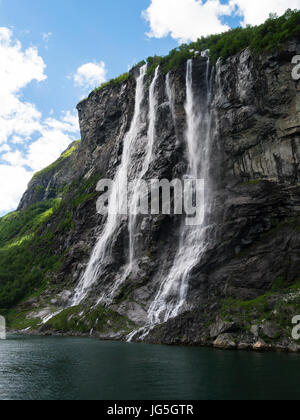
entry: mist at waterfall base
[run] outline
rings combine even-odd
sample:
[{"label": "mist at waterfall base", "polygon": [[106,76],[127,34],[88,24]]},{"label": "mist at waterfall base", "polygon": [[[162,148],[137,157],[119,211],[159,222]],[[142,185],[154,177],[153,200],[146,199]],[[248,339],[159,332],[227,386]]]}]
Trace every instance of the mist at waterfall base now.
[{"label": "mist at waterfall base", "polygon": [[161,345],[131,344],[112,342],[101,342],[93,339],[77,338],[14,336],[8,335],[8,339],[0,342],[0,400],[24,399],[45,400],[162,400],[267,399],[271,400],[286,399],[300,399],[298,370],[294,368],[300,363],[300,354],[290,354],[235,352],[224,352],[212,349],[160,346]]}]

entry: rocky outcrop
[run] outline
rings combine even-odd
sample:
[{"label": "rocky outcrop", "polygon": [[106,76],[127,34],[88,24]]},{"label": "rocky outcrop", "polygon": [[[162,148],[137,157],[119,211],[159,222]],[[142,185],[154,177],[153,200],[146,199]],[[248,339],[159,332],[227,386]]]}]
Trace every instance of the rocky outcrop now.
[{"label": "rocky outcrop", "polygon": [[267,344],[262,340],[260,340],[254,344],[253,349],[253,350],[258,351],[264,351],[268,349],[269,348]]},{"label": "rocky outcrop", "polygon": [[215,348],[224,349],[236,349],[237,346],[235,341],[234,341],[232,336],[229,334],[222,334],[214,341],[213,345]]},{"label": "rocky outcrop", "polygon": [[[300,134],[299,83],[291,78],[291,60],[296,53],[300,53],[300,43],[290,42],[284,51],[258,56],[246,50],[214,67],[208,66],[206,58],[196,57],[193,62],[193,88],[200,110],[210,95],[210,111],[213,116],[209,173],[211,186],[210,207],[205,252],[199,252],[199,260],[190,273],[186,304],[179,316],[153,328],[144,340],[151,342],[211,345],[221,348],[264,349],[263,339],[295,349],[290,336],[289,321],[300,302],[299,295],[291,302],[291,312],[285,314],[284,327],[279,323],[285,310],[280,303],[289,295],[288,288],[294,286],[300,279]],[[108,86],[91,94],[88,99],[78,105],[82,141],[77,151],[52,172],[38,176],[31,183],[19,206],[21,210],[36,201],[57,195],[61,187],[69,183],[71,188],[64,198],[67,203],[72,201],[72,228],[56,236],[58,252],[67,249],[65,259],[59,271],[51,280],[52,285],[45,293],[49,298],[55,294],[74,290],[81,277],[103,225],[104,218],[96,213],[95,185],[100,178],[113,178],[122,158],[123,142],[132,120],[134,109],[137,67],[124,83]],[[159,215],[139,219],[136,246],[137,269],[119,287],[112,301],[107,303],[113,312],[128,318],[138,327],[147,325],[147,313],[176,255],[181,232],[182,218]],[[170,92],[166,92],[166,77],[160,72],[158,77],[156,131],[154,155],[146,177],[162,179],[182,178],[186,172],[187,165],[185,104],[186,100],[186,65],[170,72],[168,77]],[[111,260],[104,266],[84,305],[94,305],[120,278],[129,255],[128,227],[125,222],[119,225],[112,244]],[[144,145],[147,140],[149,99],[145,93],[140,140],[131,163],[130,176],[133,180],[140,168]],[[78,200],[80,188],[88,184],[85,200]],[[61,309],[69,303],[66,296],[54,309]],[[52,225],[56,227],[61,214],[53,217]],[[147,90],[153,78],[148,74],[146,84]],[[206,87],[207,77],[211,79],[210,92]],[[37,185],[41,185],[46,191],[35,192]],[[261,307],[261,297],[267,306]],[[55,283],[55,293],[51,288]]]},{"label": "rocky outcrop", "polygon": [[221,321],[219,321],[213,325],[210,330],[210,336],[212,339],[221,336],[222,334],[234,331],[235,327],[235,325],[236,324],[227,322]]},{"label": "rocky outcrop", "polygon": [[67,187],[74,178],[77,170],[75,163],[76,162],[77,152],[80,145],[80,141],[76,141],[69,146],[67,150],[63,153],[59,159],[48,167],[41,171],[35,174],[28,186],[27,190],[23,196],[19,205],[18,210],[23,211],[33,204],[62,196],[65,187]]}]

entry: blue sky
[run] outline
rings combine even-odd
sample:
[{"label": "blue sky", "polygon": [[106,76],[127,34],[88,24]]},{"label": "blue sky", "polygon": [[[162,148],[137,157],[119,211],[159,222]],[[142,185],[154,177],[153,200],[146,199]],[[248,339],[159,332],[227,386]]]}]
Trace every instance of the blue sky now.
[{"label": "blue sky", "polygon": [[[47,66],[47,73],[48,79],[46,83],[31,85],[23,91],[28,99],[38,105],[39,109],[48,114],[52,109],[58,112],[62,109],[73,109],[82,93],[81,89],[75,89],[71,79],[66,79],[66,75],[72,74],[79,66],[87,62],[104,61],[108,69],[107,78],[109,79],[127,71],[128,67],[149,56],[166,54],[173,48],[177,46],[178,42],[169,36],[159,39],[147,37],[146,33],[150,27],[140,14],[149,7],[149,0],[116,0],[112,1],[104,0],[86,0],[85,2],[78,0],[3,0],[0,9],[0,26],[12,27],[16,38],[20,40],[25,48],[31,45],[37,46]],[[239,24],[240,17],[231,18],[224,17],[225,21],[235,26]],[[52,33],[47,43],[42,35]]]},{"label": "blue sky", "polygon": [[166,54],[181,42],[193,40],[200,36],[218,32],[240,25],[262,23],[270,12],[283,13],[288,7],[299,8],[300,0],[203,0],[113,0],[85,0],[0,0],[0,95],[6,99],[0,103],[0,216],[16,207],[19,199],[33,173],[55,160],[72,140],[79,138],[77,116],[75,108],[79,100],[104,81],[125,72],[136,63],[149,56]]},{"label": "blue sky", "polygon": [[[140,14],[149,4],[144,0],[130,0],[130,8],[125,0],[110,1],[92,0],[83,1],[75,0],[3,0],[0,9],[0,26],[15,27],[14,34],[22,43],[25,48],[32,44],[37,46],[47,66],[48,83],[30,85],[24,92],[28,98],[38,105],[41,110],[49,113],[53,108],[57,113],[62,109],[73,109],[82,93],[80,89],[74,89],[74,84],[65,77],[72,73],[81,65],[88,62],[99,61],[105,61],[108,72],[107,77],[110,78],[127,71],[127,67],[137,61],[156,52],[165,53],[177,44],[173,39],[151,40],[146,38],[147,24]],[[53,33],[46,44],[43,39],[42,34]]]}]

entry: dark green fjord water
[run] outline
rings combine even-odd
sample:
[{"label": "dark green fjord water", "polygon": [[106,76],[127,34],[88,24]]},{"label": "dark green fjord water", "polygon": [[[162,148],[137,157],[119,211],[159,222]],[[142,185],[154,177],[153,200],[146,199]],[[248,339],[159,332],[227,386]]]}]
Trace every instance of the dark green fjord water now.
[{"label": "dark green fjord water", "polygon": [[154,399],[158,400],[223,399],[300,399],[299,375],[300,355],[276,354],[263,354],[243,352],[230,352],[207,349],[118,343],[76,338],[47,338],[16,336],[9,336],[7,341],[0,341],[0,399],[42,399],[51,400],[68,399],[125,400]]}]

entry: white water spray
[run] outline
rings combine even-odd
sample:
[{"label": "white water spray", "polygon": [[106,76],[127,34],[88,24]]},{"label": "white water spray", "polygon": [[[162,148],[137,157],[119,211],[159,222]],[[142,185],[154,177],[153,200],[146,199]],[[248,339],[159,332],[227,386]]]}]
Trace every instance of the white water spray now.
[{"label": "white water spray", "polygon": [[129,264],[127,272],[129,274],[134,270],[136,247],[136,239],[137,231],[136,233],[137,211],[142,193],[140,186],[141,181],[143,180],[149,169],[153,159],[156,134],[156,127],[158,100],[156,91],[155,91],[157,82],[159,75],[159,66],[155,69],[155,74],[149,90],[149,124],[147,136],[147,140],[142,168],[135,181],[132,190],[132,195],[130,198],[129,226],[128,226],[130,242],[130,249]]},{"label": "white water spray", "polygon": [[174,123],[175,121],[175,117],[174,100],[173,93],[171,87],[170,77],[170,73],[167,73],[166,80],[166,94],[168,99],[171,112]]},{"label": "white water spray", "polygon": [[[187,219],[182,231],[181,237],[177,253],[170,271],[164,280],[162,280],[160,289],[148,312],[148,317],[150,325],[154,325],[163,322],[180,314],[185,308],[190,276],[193,269],[199,261],[207,245],[205,238],[206,229],[202,214],[199,212],[196,217],[200,217],[195,226],[190,226]],[[188,155],[188,170],[186,177],[192,179],[204,179],[207,187],[209,186],[208,178],[209,164],[211,121],[211,117],[207,101],[202,108],[196,106],[193,88],[193,64],[191,59],[187,62],[186,91],[187,96],[185,108],[186,114],[186,122],[187,126],[185,135]],[[207,75],[207,95],[210,96],[210,88]],[[205,203],[206,211],[209,204]]]},{"label": "white water spray", "polygon": [[101,234],[92,253],[89,263],[79,283],[76,288],[72,301],[72,306],[78,305],[86,298],[92,287],[98,280],[102,265],[111,252],[112,241],[115,233],[122,222],[122,217],[115,209],[127,207],[127,190],[128,174],[131,156],[137,139],[141,129],[141,115],[142,103],[144,99],[144,79],[146,74],[147,66],[146,65],[140,68],[140,74],[137,79],[135,103],[135,109],[133,118],[129,132],[125,135],[124,142],[122,160],[115,177],[114,187],[109,202],[108,215],[104,229]]}]

